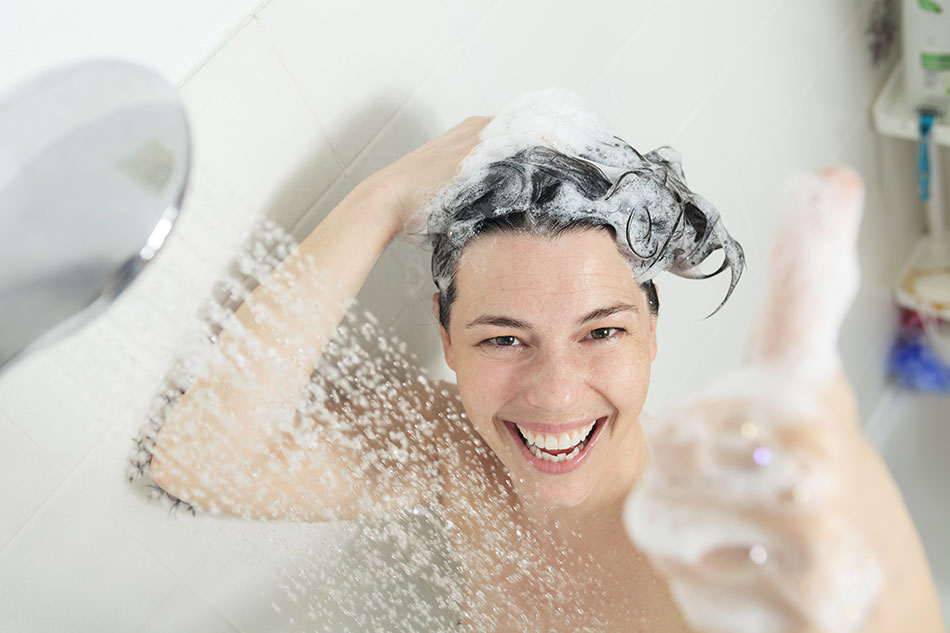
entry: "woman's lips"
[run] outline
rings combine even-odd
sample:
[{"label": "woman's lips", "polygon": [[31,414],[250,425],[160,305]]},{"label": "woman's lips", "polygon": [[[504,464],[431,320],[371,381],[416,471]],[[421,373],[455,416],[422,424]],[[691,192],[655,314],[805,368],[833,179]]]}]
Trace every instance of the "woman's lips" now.
[{"label": "woman's lips", "polygon": [[[551,462],[535,455],[527,446],[514,422],[504,421],[512,440],[527,462],[536,469],[547,474],[563,474],[573,471],[582,465],[589,455],[607,423],[608,416],[603,416],[594,421],[594,427],[588,438],[581,443],[581,448],[573,458],[558,462]],[[562,433],[572,429],[583,427],[590,422],[573,425],[568,429],[563,426],[524,424],[524,428],[535,429],[547,429],[556,430]],[[556,451],[556,454],[564,451]]]}]

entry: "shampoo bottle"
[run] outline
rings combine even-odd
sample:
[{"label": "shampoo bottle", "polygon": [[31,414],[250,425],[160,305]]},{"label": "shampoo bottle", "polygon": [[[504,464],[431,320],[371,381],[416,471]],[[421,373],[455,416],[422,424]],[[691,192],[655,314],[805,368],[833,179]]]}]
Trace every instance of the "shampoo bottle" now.
[{"label": "shampoo bottle", "polygon": [[912,107],[938,111],[946,115],[950,114],[950,0],[903,0],[902,13],[902,39],[905,91]]}]

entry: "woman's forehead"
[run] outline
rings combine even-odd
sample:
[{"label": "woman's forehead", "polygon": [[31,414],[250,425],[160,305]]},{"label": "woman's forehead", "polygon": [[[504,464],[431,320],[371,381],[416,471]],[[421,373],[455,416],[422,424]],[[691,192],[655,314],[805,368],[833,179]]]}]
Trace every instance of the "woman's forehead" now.
[{"label": "woman's forehead", "polygon": [[519,233],[486,234],[467,247],[459,262],[456,278],[457,301],[485,307],[485,303],[505,303],[513,300],[560,301],[567,305],[642,297],[642,292],[609,232],[595,230],[579,230],[566,232],[556,237]]}]

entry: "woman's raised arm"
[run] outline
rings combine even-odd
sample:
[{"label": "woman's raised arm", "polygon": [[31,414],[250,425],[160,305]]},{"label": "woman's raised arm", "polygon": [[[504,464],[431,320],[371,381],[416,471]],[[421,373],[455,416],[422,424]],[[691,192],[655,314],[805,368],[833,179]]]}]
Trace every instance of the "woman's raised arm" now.
[{"label": "woman's raised arm", "polygon": [[876,633],[897,630],[936,633],[941,630],[938,599],[920,541],[894,480],[859,428],[853,394],[837,357],[837,336],[858,286],[857,236],[863,197],[861,178],[853,171],[834,167],[803,181],[790,198],[787,216],[773,248],[770,282],[744,367],[717,379],[709,389],[660,421],[650,434],[651,464],[628,504],[625,519],[634,539],[670,581],[683,614],[697,633],[728,630],[737,633],[768,631],[795,633]]},{"label": "woman's raised arm", "polygon": [[[488,118],[470,118],[360,183],[271,274],[249,297],[218,336],[211,361],[170,413],[159,432],[150,465],[154,480],[170,494],[203,508],[246,516],[308,520],[349,517],[416,501],[427,491],[433,474],[424,459],[395,459],[385,466],[397,469],[422,468],[425,473],[408,473],[397,480],[416,483],[397,490],[372,490],[375,481],[393,481],[393,477],[373,477],[356,467],[371,453],[386,454],[383,438],[362,438],[359,451],[323,446],[303,446],[293,431],[295,414],[313,370],[349,306],[382,253],[403,228],[426,197],[456,174],[459,163],[478,142],[478,136]],[[414,413],[436,419],[449,403],[429,394],[400,393],[402,401],[423,403],[424,410]],[[383,403],[366,402],[360,405],[345,402],[325,409],[352,419]],[[357,490],[345,477],[347,470],[361,473]],[[299,459],[308,450],[320,458]],[[371,472],[381,473],[381,464]]]}]

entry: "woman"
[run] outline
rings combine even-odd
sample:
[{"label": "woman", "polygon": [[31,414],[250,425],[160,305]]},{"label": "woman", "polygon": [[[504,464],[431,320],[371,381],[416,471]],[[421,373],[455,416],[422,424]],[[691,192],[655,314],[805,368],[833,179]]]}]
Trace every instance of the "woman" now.
[{"label": "woman", "polygon": [[[657,300],[651,281],[658,268],[690,275],[715,246],[724,248],[736,282],[742,251],[717,224],[716,214],[678,180],[678,165],[660,152],[642,166],[663,179],[631,178],[650,189],[636,197],[679,208],[681,221],[663,223],[666,212],[636,216],[628,207],[624,222],[597,208],[585,217],[560,218],[572,195],[587,188],[587,201],[612,199],[621,181],[591,174],[581,161],[547,173],[560,156],[543,148],[496,161],[474,181],[464,177],[434,206],[421,204],[456,176],[461,162],[475,147],[488,119],[472,117],[359,184],[247,300],[215,343],[220,355],[179,401],[159,434],[151,465],[152,476],[169,493],[202,507],[248,516],[315,521],[387,514],[422,504],[437,509],[462,570],[461,622],[467,630],[522,631],[726,630],[814,630],[843,620],[813,615],[848,600],[825,582],[828,569],[807,557],[833,518],[866,528],[866,548],[880,564],[885,582],[851,602],[851,629],[938,631],[935,595],[917,537],[889,476],[857,432],[847,386],[835,372],[816,385],[791,379],[787,389],[816,394],[823,406],[805,414],[829,419],[838,453],[814,462],[843,476],[858,472],[881,494],[832,497],[815,514],[813,505],[752,504],[702,489],[703,473],[669,425],[659,427],[656,455],[648,457],[640,417],[656,347]],[[319,394],[317,432],[294,412],[344,313],[382,251],[408,226],[418,226],[421,206],[434,243],[433,272],[439,290],[432,299],[447,362],[456,374],[458,385],[379,379],[370,394]],[[766,525],[783,534],[764,551],[797,563],[776,569],[707,539],[698,558],[680,557],[637,521],[659,510],[692,524],[714,515],[740,525]],[[764,366],[798,348],[816,331],[808,284],[797,289],[795,260],[776,269],[791,294],[774,301],[751,360]],[[689,425],[724,433],[740,413],[769,395],[733,391],[685,407]],[[776,456],[820,443],[811,427],[798,426],[771,445]],[[639,545],[633,545],[623,528],[624,499],[640,483],[648,463],[656,472],[630,511]],[[842,183],[843,208],[854,217],[859,183]],[[520,194],[539,207],[551,202],[551,214],[518,213]],[[755,414],[763,430],[777,414],[765,408]],[[668,521],[669,534],[692,537],[680,522]],[[344,361],[343,381],[359,367]],[[221,455],[232,455],[230,466],[217,467]]]}]

